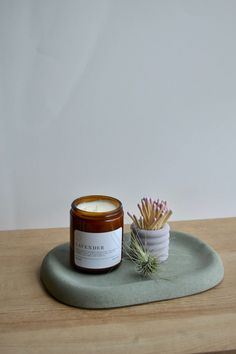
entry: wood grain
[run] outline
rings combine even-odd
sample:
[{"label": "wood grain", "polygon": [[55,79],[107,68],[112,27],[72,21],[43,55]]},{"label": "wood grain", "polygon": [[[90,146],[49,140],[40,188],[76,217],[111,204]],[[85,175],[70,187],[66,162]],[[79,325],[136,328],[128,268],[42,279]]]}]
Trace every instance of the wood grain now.
[{"label": "wood grain", "polygon": [[8,231],[0,231],[0,268],[1,272],[0,293],[0,353],[4,354],[13,353],[21,354],[48,353],[100,353],[105,354],[128,353],[179,353],[236,352],[236,218],[224,219],[171,222],[172,229],[193,234],[208,243],[221,255],[225,269],[225,276],[223,282],[216,287],[203,293],[183,298],[130,307],[106,310],[89,310],[73,308],[60,303],[49,296],[40,283],[39,270],[43,258],[49,250],[59,244],[69,240],[69,229],[55,229]]}]

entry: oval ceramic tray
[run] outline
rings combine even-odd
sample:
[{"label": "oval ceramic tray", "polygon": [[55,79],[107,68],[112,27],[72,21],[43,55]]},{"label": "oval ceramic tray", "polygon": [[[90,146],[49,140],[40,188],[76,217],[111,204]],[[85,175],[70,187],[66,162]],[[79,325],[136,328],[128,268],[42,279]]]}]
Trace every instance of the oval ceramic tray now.
[{"label": "oval ceramic tray", "polygon": [[[126,306],[176,298],[194,294],[207,290],[215,286],[223,279],[224,273],[223,265],[220,256],[209,245],[190,235],[178,232],[171,231],[170,236],[170,247],[168,260],[160,264],[158,272],[151,278],[145,278],[136,272],[134,264],[128,259],[124,257],[120,267],[109,273],[99,275],[85,274],[77,272],[70,266],[69,259],[69,243],[63,244],[50,251],[44,259],[41,268],[41,278],[43,283],[50,294],[63,303],[77,307],[86,308],[110,308]],[[125,239],[129,238],[129,234],[125,234]]]}]

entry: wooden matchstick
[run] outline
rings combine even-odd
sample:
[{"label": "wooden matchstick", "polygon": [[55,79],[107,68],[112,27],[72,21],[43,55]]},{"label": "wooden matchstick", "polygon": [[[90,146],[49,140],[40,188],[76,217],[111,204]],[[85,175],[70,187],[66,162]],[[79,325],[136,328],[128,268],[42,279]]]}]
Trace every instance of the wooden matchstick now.
[{"label": "wooden matchstick", "polygon": [[164,213],[164,217],[160,226],[161,229],[166,223],[172,214],[172,212],[170,209],[165,215]]},{"label": "wooden matchstick", "polygon": [[136,222],[132,215],[128,212],[127,211],[128,216],[132,219],[132,220],[136,225]]},{"label": "wooden matchstick", "polygon": [[142,202],[142,209],[145,215],[145,219],[147,222],[148,218],[148,211],[144,200],[142,200],[141,204]]},{"label": "wooden matchstick", "polygon": [[145,213],[144,211],[140,205],[141,204],[137,204],[138,208],[139,208],[140,212],[144,219],[146,218]]},{"label": "wooden matchstick", "polygon": [[141,229],[141,225],[140,225],[138,220],[136,216],[134,214],[133,217],[135,220],[136,226]]}]

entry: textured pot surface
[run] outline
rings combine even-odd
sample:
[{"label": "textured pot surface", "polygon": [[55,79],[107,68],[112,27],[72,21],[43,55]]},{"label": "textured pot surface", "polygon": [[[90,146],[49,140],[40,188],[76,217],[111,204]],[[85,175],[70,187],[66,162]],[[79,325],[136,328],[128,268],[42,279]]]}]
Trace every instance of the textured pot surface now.
[{"label": "textured pot surface", "polygon": [[149,252],[158,258],[158,260],[160,263],[168,259],[169,251],[169,246],[170,228],[168,224],[165,224],[163,228],[158,230],[146,230],[137,228],[134,224],[133,225],[132,223],[131,228],[134,233],[139,239]]}]

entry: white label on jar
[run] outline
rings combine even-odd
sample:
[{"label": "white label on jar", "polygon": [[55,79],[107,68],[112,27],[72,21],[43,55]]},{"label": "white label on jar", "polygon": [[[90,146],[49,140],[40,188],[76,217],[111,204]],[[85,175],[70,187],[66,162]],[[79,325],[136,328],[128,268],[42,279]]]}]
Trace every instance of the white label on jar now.
[{"label": "white label on jar", "polygon": [[113,266],[117,264],[121,261],[122,241],[122,227],[113,231],[108,232],[94,233],[75,230],[74,245],[74,260],[76,265],[81,267],[94,269],[98,269],[105,268]]}]

